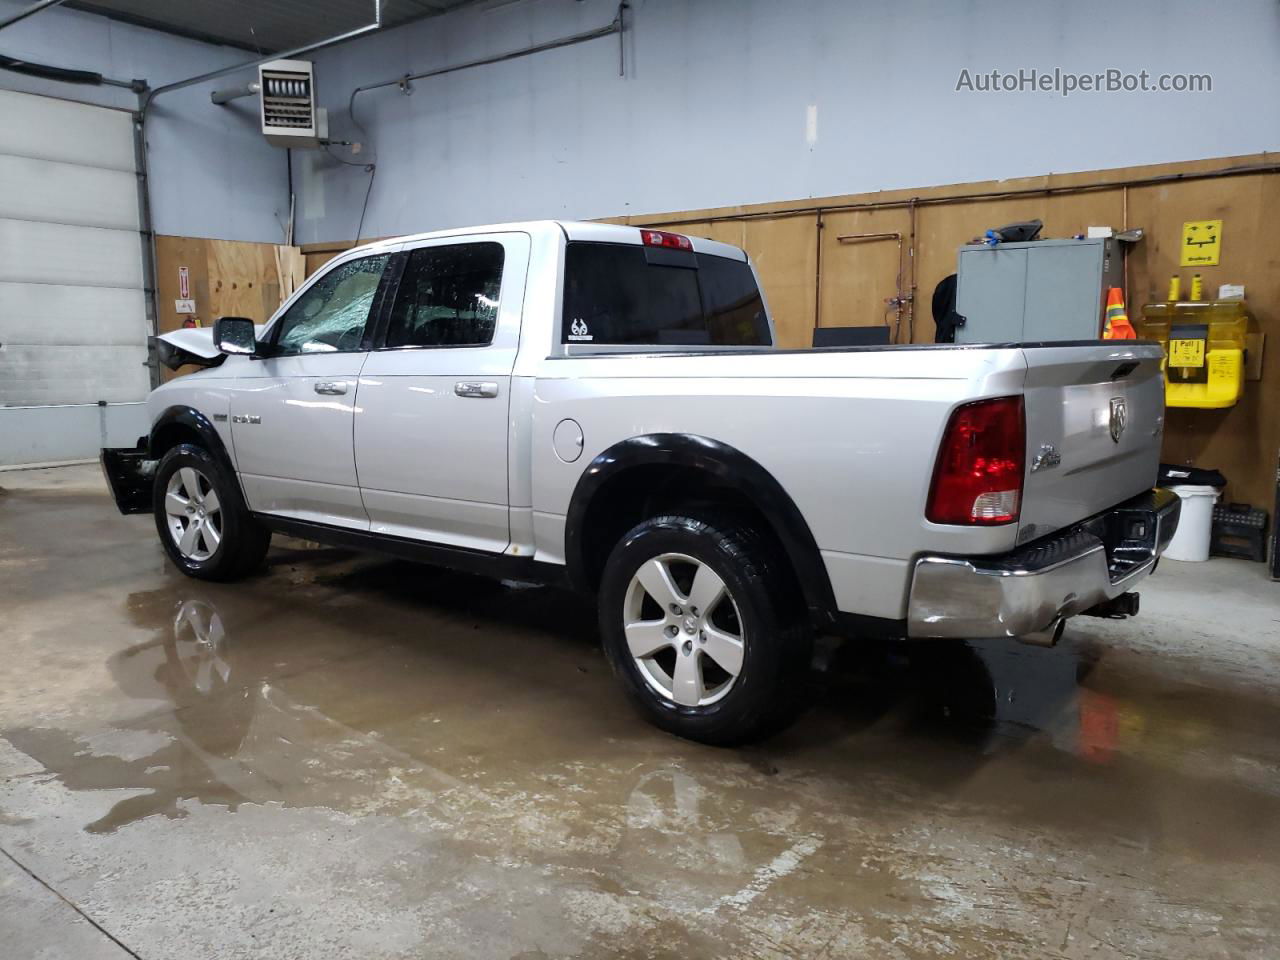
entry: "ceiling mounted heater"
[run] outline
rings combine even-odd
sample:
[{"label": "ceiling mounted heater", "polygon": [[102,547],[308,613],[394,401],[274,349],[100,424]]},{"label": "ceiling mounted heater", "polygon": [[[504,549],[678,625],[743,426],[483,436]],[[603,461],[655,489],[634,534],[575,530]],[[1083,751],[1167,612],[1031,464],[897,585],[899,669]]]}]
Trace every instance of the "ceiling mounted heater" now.
[{"label": "ceiling mounted heater", "polygon": [[310,61],[296,60],[277,60],[259,66],[260,99],[262,132],[269,143],[286,148],[317,147],[327,136],[327,111],[316,106],[313,65]]}]

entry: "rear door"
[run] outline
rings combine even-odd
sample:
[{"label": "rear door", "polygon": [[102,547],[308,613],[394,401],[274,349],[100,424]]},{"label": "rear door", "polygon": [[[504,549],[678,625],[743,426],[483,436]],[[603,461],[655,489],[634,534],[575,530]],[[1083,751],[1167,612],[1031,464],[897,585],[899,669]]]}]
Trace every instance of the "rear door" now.
[{"label": "rear door", "polygon": [[508,475],[509,416],[511,377],[518,345],[531,238],[525,233],[500,233],[434,240],[409,248],[391,307],[359,379],[354,458],[372,532],[494,552],[503,552],[510,542]]},{"label": "rear door", "polygon": [[1156,483],[1164,419],[1164,387],[1160,364],[1161,352],[1158,346],[1122,346],[1102,342],[1083,346],[1025,347],[1028,368],[1025,382],[1027,470],[1018,540],[1024,543],[1086,518],[1150,489]]},{"label": "rear door", "polygon": [[251,510],[331,525],[367,529],[369,522],[358,490],[353,444],[353,429],[357,381],[368,354],[368,321],[382,289],[391,253],[344,260],[328,269],[304,289],[268,331],[262,357],[243,364],[229,405],[237,465]]}]

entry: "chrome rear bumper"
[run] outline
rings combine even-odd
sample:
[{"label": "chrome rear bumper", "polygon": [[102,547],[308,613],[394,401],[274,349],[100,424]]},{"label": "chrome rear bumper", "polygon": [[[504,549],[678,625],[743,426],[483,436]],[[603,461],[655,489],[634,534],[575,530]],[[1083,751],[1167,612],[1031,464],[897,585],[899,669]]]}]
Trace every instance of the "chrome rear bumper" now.
[{"label": "chrome rear bumper", "polygon": [[1061,621],[1129,591],[1150,573],[1177,529],[1181,503],[1173,492],[1158,488],[1064,531],[1009,553],[987,557],[922,556],[915,563],[908,607],[907,635],[914,637],[984,638],[1014,637],[1042,643]]}]

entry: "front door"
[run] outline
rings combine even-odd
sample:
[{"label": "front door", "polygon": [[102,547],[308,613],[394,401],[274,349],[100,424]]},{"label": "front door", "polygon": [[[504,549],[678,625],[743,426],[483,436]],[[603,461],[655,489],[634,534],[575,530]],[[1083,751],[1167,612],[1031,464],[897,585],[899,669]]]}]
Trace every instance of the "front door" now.
[{"label": "front door", "polygon": [[409,251],[385,331],[361,371],[355,432],[356,463],[364,502],[374,532],[493,552],[504,552],[510,541],[508,479],[509,416],[511,375],[518,346],[523,295],[530,245],[526,233],[504,233],[432,241]]},{"label": "front door", "polygon": [[358,379],[367,356],[366,328],[390,254],[344,260],[333,266],[307,287],[267,332],[261,358],[251,361],[237,381],[230,407],[233,443],[244,490],[251,510],[315,522],[367,530],[369,522],[360,497],[354,461],[353,424]]}]

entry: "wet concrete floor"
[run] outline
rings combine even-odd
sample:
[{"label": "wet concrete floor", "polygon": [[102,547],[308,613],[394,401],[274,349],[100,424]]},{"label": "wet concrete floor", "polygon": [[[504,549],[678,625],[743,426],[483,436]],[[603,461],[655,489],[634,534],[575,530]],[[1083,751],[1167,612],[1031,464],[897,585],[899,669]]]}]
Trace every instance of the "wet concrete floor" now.
[{"label": "wet concrete floor", "polygon": [[643,724],[623,702],[593,636],[592,611],[570,595],[278,540],[263,574],[237,585],[207,585],[181,577],[163,559],[150,518],[118,516],[94,467],[0,473],[0,956],[28,957],[729,957],[1198,958],[1280,956],[1280,595],[1258,563],[1166,564],[1143,590],[1144,615],[1133,622],[1074,620],[1063,643],[1050,651],[989,642],[903,648],[823,644],[812,679],[813,709],[787,734],[747,750],[713,749],[675,740]]}]

